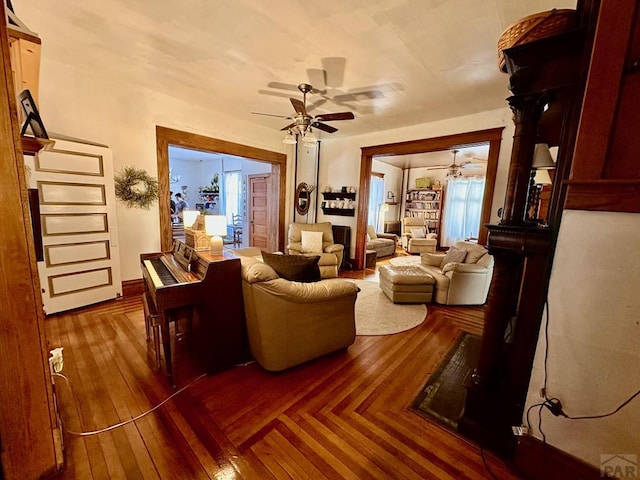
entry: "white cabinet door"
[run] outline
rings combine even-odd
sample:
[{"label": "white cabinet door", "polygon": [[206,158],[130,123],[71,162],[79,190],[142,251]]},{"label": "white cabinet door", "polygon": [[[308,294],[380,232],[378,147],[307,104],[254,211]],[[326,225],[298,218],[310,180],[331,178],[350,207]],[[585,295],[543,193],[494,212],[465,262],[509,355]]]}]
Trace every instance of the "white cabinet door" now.
[{"label": "white cabinet door", "polygon": [[56,139],[52,149],[39,152],[35,157],[25,157],[25,162],[30,171],[29,186],[38,190],[44,260],[38,263],[45,313],[50,314],[88,305],[121,296],[121,283],[112,160],[111,152],[107,147]]}]

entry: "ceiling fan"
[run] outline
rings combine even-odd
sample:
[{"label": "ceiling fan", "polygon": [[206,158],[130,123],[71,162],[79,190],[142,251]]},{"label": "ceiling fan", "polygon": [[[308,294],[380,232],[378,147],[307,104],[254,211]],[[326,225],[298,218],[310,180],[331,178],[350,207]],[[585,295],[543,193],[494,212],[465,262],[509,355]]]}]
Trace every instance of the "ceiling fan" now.
[{"label": "ceiling fan", "polygon": [[350,120],[355,118],[354,114],[350,111],[337,113],[321,114],[314,116],[310,115],[307,110],[306,99],[307,94],[315,91],[311,84],[301,83],[297,87],[303,95],[303,101],[295,98],[290,98],[290,101],[296,113],[291,116],[278,115],[256,112],[252,112],[252,114],[271,116],[293,120],[294,121],[280,130],[287,131],[287,135],[283,141],[285,143],[295,143],[295,134],[301,134],[304,140],[315,143],[316,140],[311,129],[316,128],[328,133],[335,133],[338,129],[322,122],[345,120]]},{"label": "ceiling fan", "polygon": [[[433,170],[447,168],[447,177],[458,177],[462,175],[462,169],[472,168],[483,168],[471,160],[464,161],[459,164],[456,163],[456,156],[459,150],[455,149],[451,151],[453,155],[453,163],[447,166],[445,165],[426,167],[427,170]],[[471,157],[473,160],[484,161],[486,160],[474,157]]]}]

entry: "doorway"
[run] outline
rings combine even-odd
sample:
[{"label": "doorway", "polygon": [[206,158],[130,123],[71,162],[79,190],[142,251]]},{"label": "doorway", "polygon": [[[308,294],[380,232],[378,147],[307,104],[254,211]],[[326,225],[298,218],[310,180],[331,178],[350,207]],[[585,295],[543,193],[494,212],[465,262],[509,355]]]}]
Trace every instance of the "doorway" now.
[{"label": "doorway", "polygon": [[481,216],[481,226],[478,236],[478,241],[481,245],[485,243],[489,231],[484,226],[490,219],[500,146],[504,127],[490,129],[438,137],[361,148],[361,162],[359,191],[361,192],[358,207],[358,214],[356,230],[356,246],[354,264],[354,269],[363,269],[365,262],[366,240],[366,232],[369,207],[368,202],[370,191],[370,179],[372,172],[373,159],[379,157],[405,155],[440,151],[485,143],[489,143],[489,152],[487,160],[486,180],[483,198]]},{"label": "doorway", "polygon": [[[280,199],[284,199],[286,192],[286,155],[282,153],[266,150],[212,138],[159,126],[156,127],[157,165],[159,189],[159,206],[161,251],[170,251],[173,241],[173,235],[170,208],[170,201],[169,146],[181,147],[204,152],[217,153],[236,156],[271,164],[272,186]],[[277,234],[274,239],[276,249],[283,250],[285,241],[284,232],[285,201],[280,201],[277,208],[277,219],[273,219]]]}]

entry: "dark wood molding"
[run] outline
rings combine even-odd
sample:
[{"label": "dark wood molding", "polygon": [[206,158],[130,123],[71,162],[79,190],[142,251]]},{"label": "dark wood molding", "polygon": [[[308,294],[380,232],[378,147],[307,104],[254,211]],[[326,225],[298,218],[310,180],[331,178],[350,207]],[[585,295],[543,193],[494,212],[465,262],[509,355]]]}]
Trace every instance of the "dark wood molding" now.
[{"label": "dark wood molding", "polygon": [[533,437],[520,437],[517,443],[516,454],[512,466],[514,472],[526,480],[564,480],[568,479],[593,480],[602,478],[600,470],[560,450]]},{"label": "dark wood molding", "polygon": [[565,204],[565,209],[600,211],[605,211],[635,213],[640,213],[640,180],[610,180],[588,181],[575,181],[571,180],[567,182],[567,198]]},{"label": "dark wood molding", "polygon": [[357,270],[363,269],[365,264],[366,238],[365,234],[367,226],[368,205],[370,177],[372,173],[372,162],[375,157],[425,153],[446,150],[455,147],[463,147],[489,143],[489,152],[487,166],[485,189],[482,208],[481,225],[478,242],[482,244],[486,243],[488,232],[484,226],[490,221],[499,153],[504,127],[498,127],[489,129],[402,142],[365,147],[361,147],[361,162],[359,188],[358,215],[355,234],[356,238],[355,255],[353,268]]},{"label": "dark wood molding", "polygon": [[122,282],[122,293],[124,298],[133,296],[140,295],[144,293],[145,285],[143,277],[138,279],[128,280]]},{"label": "dark wood molding", "polygon": [[169,168],[168,147],[171,145],[203,151],[227,154],[272,164],[272,174],[279,179],[278,231],[278,249],[283,250],[285,241],[285,224],[286,172],[286,154],[235,143],[160,126],[156,126],[157,167],[159,187],[159,204],[161,247],[162,252],[170,250],[173,240],[170,220],[169,175]]}]

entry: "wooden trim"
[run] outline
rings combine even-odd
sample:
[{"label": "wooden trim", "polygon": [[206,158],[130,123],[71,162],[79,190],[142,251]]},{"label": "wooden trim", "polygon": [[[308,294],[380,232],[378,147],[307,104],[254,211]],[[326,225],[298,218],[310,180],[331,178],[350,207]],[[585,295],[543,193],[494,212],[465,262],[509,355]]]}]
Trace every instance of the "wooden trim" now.
[{"label": "wooden trim", "polygon": [[[9,52],[9,42],[5,22],[1,22],[0,31],[0,97],[0,168],[3,173],[0,179],[0,200],[3,205],[3,225],[0,231],[0,268],[5,274],[0,281],[0,295],[2,334],[0,338],[0,399],[0,431],[2,435],[2,448],[0,452],[1,478],[39,478],[55,472],[62,459],[56,457],[56,420],[51,380],[48,362],[47,342],[44,331],[44,317],[30,216],[21,140]],[[0,16],[6,18],[4,1],[0,7]]]},{"label": "wooden trim", "polygon": [[139,279],[127,280],[122,282],[122,292],[124,298],[128,297],[142,295],[145,289],[145,283],[143,278],[137,278]]},{"label": "wooden trim", "polygon": [[361,147],[361,163],[359,188],[358,215],[355,234],[356,238],[354,269],[359,270],[364,268],[365,262],[366,240],[364,233],[367,227],[368,205],[370,177],[372,173],[372,164],[373,158],[381,156],[391,156],[424,153],[445,150],[455,147],[466,147],[488,142],[490,146],[488,160],[480,230],[478,243],[482,244],[486,243],[488,232],[484,225],[489,223],[491,213],[499,153],[504,127],[489,129],[424,139],[366,147]]},{"label": "wooden trim", "polygon": [[567,181],[567,195],[565,205],[565,209],[600,211],[622,212],[633,213],[640,213],[640,180],[609,180],[575,181]]},{"label": "wooden trim", "polygon": [[384,178],[385,174],[383,173],[377,172],[373,172],[372,170],[371,176],[375,176],[380,178]]},{"label": "wooden trim", "polygon": [[591,60],[577,138],[571,177],[578,179],[600,179],[603,173],[617,109],[628,41],[633,22],[636,0],[620,0],[612,3],[603,2],[598,21],[598,29],[594,41]]},{"label": "wooden trim", "polygon": [[276,174],[280,177],[278,216],[278,249],[283,250],[285,239],[285,227],[284,223],[286,190],[286,154],[253,147],[160,126],[156,126],[157,169],[159,186],[159,206],[161,250],[166,251],[170,250],[173,240],[170,220],[169,175],[169,168],[168,147],[171,145],[208,152],[222,153],[273,164],[272,174]]},{"label": "wooden trim", "polygon": [[514,472],[526,480],[536,480],[540,479],[551,480],[580,479],[585,480],[594,480],[602,478],[600,470],[552,446],[532,437],[520,437],[517,444],[515,460],[512,466]]}]

